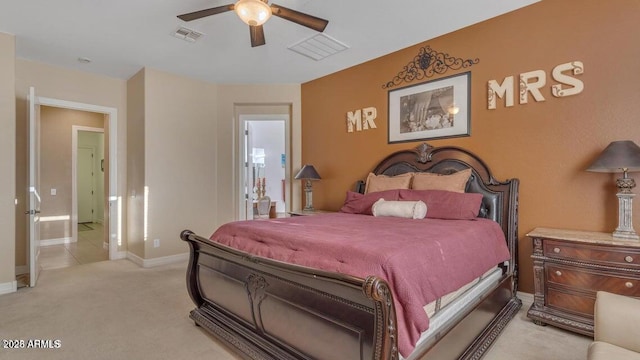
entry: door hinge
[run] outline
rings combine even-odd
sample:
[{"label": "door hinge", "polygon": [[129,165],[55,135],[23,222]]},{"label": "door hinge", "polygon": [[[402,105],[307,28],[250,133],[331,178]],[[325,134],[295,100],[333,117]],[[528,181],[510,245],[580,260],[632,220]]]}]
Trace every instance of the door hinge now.
[{"label": "door hinge", "polygon": [[246,129],[244,133],[246,134],[244,135],[249,135],[249,131],[247,130]]}]

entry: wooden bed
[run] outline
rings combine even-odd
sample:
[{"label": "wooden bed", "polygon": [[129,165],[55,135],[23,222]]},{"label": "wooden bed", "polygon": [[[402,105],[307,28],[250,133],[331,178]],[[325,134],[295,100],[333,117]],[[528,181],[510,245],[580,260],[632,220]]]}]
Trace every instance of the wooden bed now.
[{"label": "wooden bed", "polygon": [[[233,349],[240,357],[248,359],[399,359],[395,311],[390,287],[385,280],[374,276],[363,278],[318,270],[254,256],[213,242],[186,229],[180,236],[190,244],[190,259],[187,272],[187,289],[196,307],[190,314],[195,323]],[[463,149],[454,147],[433,147],[423,144],[415,149],[399,151],[382,160],[372,172],[376,174],[396,175],[408,172],[430,172],[446,174],[469,168],[473,169],[466,191],[481,193],[483,198],[480,216],[496,220],[504,231],[511,258],[502,268],[502,276],[497,284],[444,326],[420,348],[420,354],[411,354],[410,359],[480,359],[521,306],[521,301],[516,297],[517,283],[517,228],[518,180],[496,181],[485,163],[475,155]]]}]

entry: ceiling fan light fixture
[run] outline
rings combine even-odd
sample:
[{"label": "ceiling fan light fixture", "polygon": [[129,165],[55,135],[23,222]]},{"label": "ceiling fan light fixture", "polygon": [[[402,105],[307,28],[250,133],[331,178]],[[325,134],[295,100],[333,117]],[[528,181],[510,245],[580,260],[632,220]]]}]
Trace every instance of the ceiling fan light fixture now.
[{"label": "ceiling fan light fixture", "polygon": [[267,3],[260,0],[239,0],[234,6],[235,11],[242,21],[251,26],[258,26],[263,24],[271,17],[272,13],[270,6]]}]

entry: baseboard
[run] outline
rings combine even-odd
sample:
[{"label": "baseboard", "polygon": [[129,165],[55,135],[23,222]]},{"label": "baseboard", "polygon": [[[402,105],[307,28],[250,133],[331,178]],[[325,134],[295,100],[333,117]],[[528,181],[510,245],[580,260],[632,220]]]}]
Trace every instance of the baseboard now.
[{"label": "baseboard", "polygon": [[22,265],[20,266],[16,266],[15,270],[15,274],[18,275],[26,274],[29,273],[30,270],[28,265]]},{"label": "baseboard", "polygon": [[77,240],[75,241],[70,237],[66,237],[64,238],[48,239],[40,240],[40,246],[50,246],[55,245],[66,244],[74,242],[77,242]]},{"label": "baseboard", "polygon": [[189,252],[185,253],[156,258],[148,259],[144,259],[135,254],[131,252],[127,252],[127,258],[136,264],[144,268],[149,268],[164,265],[166,265],[178,262],[185,261],[189,259]]},{"label": "baseboard", "polygon": [[17,282],[16,280],[5,283],[0,283],[0,295],[16,292],[17,290]]}]

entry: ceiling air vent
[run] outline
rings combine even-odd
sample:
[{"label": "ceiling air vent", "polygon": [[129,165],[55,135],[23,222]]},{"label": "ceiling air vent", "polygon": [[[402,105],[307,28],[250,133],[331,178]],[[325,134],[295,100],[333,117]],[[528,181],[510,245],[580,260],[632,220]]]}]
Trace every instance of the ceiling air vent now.
[{"label": "ceiling air vent", "polygon": [[204,35],[204,34],[201,33],[197,31],[185,27],[181,27],[177,29],[177,30],[173,35],[178,38],[190,42],[194,42]]},{"label": "ceiling air vent", "polygon": [[349,48],[347,45],[323,33],[318,33],[289,47],[288,49],[308,57],[317,61],[321,60],[327,57],[343,51]]}]

